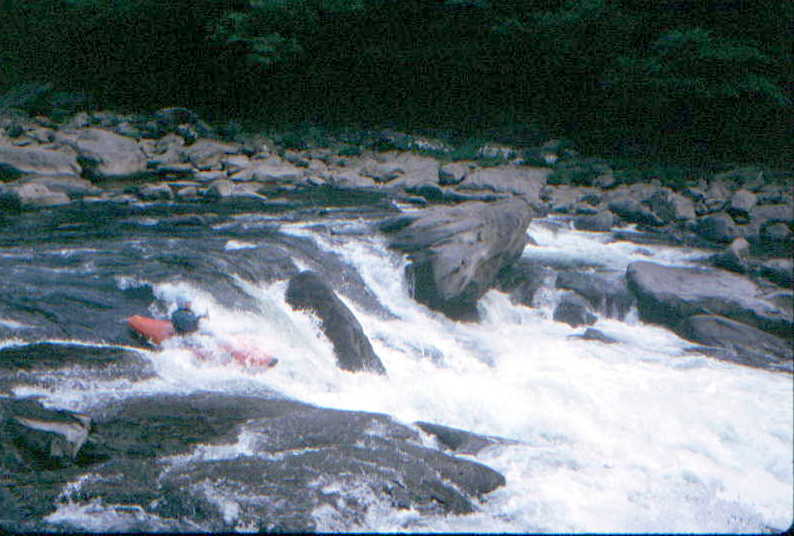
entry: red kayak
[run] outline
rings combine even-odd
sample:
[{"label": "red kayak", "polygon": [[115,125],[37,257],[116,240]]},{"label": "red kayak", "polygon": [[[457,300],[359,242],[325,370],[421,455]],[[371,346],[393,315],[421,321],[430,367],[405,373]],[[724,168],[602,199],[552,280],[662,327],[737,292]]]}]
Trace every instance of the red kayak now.
[{"label": "red kayak", "polygon": [[[171,321],[162,319],[156,319],[137,315],[133,315],[127,319],[128,324],[131,329],[154,344],[159,345],[166,340],[177,335]],[[263,352],[253,345],[244,343],[233,345],[220,343],[220,348],[240,364],[247,367],[261,367],[268,368],[276,365],[278,360],[274,357]],[[206,360],[210,354],[197,350],[192,350],[194,354]]]}]

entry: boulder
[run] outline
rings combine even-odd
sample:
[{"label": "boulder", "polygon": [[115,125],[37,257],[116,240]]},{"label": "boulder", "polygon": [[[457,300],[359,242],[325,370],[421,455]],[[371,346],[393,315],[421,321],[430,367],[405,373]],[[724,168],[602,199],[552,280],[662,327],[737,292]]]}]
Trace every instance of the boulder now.
[{"label": "boulder", "polygon": [[304,174],[303,170],[293,165],[286,162],[273,159],[267,159],[269,160],[254,164],[250,167],[241,170],[229,176],[233,180],[252,180],[267,183],[293,183],[299,180]]},{"label": "boulder", "polygon": [[621,197],[611,201],[608,206],[611,211],[625,221],[631,223],[635,223],[656,226],[662,226],[665,222],[661,219],[653,212],[637,200],[632,197]]},{"label": "boulder", "polygon": [[221,160],[228,156],[240,153],[240,147],[235,144],[223,143],[215,140],[207,139],[199,139],[191,145],[184,147],[181,151],[181,159],[191,164],[200,170],[219,169],[221,165]]},{"label": "boulder", "polygon": [[11,211],[17,211],[66,204],[70,202],[69,196],[63,192],[53,191],[41,184],[32,183],[12,184],[0,185],[0,209]]},{"label": "boulder", "polygon": [[760,275],[781,286],[790,288],[794,283],[794,263],[792,259],[778,258],[773,258],[761,262],[760,267]]},{"label": "boulder", "polygon": [[459,162],[451,162],[453,163],[448,163],[440,167],[438,171],[438,183],[442,185],[454,185],[458,184],[464,180],[469,171],[469,167]]},{"label": "boulder", "polygon": [[715,254],[710,258],[711,264],[716,267],[739,273],[745,273],[748,267],[747,263],[750,252],[750,243],[745,239],[740,237],[733,240],[729,246],[722,252]]},{"label": "boulder", "polygon": [[750,212],[757,202],[757,196],[753,193],[745,189],[740,189],[733,193],[728,206],[727,211],[738,223],[746,223],[750,218]]},{"label": "boulder", "polygon": [[681,195],[674,192],[668,188],[661,188],[646,201],[648,205],[654,213],[665,223],[671,223],[694,220],[696,216],[694,203],[689,199]]},{"label": "boulder", "polygon": [[382,163],[373,161],[366,164],[360,169],[359,173],[379,183],[385,183],[395,179],[404,173],[404,171],[400,165],[394,162]]},{"label": "boulder", "polygon": [[543,205],[540,199],[540,192],[552,170],[548,168],[521,166],[497,166],[493,167],[483,168],[470,172],[461,183],[457,185],[457,189],[464,191],[470,190],[512,194],[521,197],[533,208],[540,209]]},{"label": "boulder", "polygon": [[[97,413],[93,440],[97,451],[111,460],[91,468],[91,477],[81,482],[78,501],[88,503],[100,499],[107,504],[133,504],[161,519],[184,519],[183,532],[190,522],[212,532],[229,532],[242,527],[263,532],[317,532],[317,511],[330,512],[341,526],[352,527],[373,509],[408,509],[428,515],[459,515],[475,511],[474,501],[506,483],[503,475],[481,464],[420,445],[418,432],[382,414],[321,408],[289,400],[226,395],[215,393],[197,393],[185,396],[158,396],[129,399]],[[245,440],[245,452],[232,457],[191,455],[199,445],[226,445]],[[174,454],[188,454],[177,464],[163,464],[162,457]],[[234,496],[234,509],[213,498]]]},{"label": "boulder", "polygon": [[590,215],[579,215],[574,218],[574,227],[579,230],[589,231],[604,232],[609,232],[614,224],[614,217],[612,213],[608,211],[601,211],[596,214]]},{"label": "boulder", "polygon": [[684,318],[700,314],[717,314],[784,337],[792,337],[792,313],[772,301],[759,286],[746,277],[722,270],[707,268],[673,267],[645,261],[637,261],[628,266],[626,274],[629,289],[637,296],[639,313],[643,320],[668,326],[676,330]]},{"label": "boulder", "polygon": [[399,175],[389,182],[388,186],[392,188],[398,188],[406,191],[423,189],[429,187],[438,189],[439,183],[440,166],[438,161],[434,158],[422,156],[411,153],[400,153],[386,161],[389,164],[398,166],[402,171]]},{"label": "boulder", "polygon": [[583,325],[589,325],[594,324],[597,318],[589,309],[589,303],[582,297],[574,293],[566,293],[562,295],[559,303],[555,308],[553,315],[555,321],[566,323],[572,327],[577,327]]},{"label": "boulder", "polygon": [[0,145],[0,180],[15,179],[23,175],[79,176],[81,169],[75,157],[60,151],[45,149],[12,147]]},{"label": "boulder", "polygon": [[519,258],[527,242],[526,230],[533,214],[529,205],[520,198],[495,203],[469,202],[453,207],[435,207],[385,223],[381,230],[395,233],[390,239],[390,247],[408,253],[411,262],[407,269],[409,277],[414,283],[415,296],[417,300],[454,318],[476,317],[476,301],[494,284],[498,272]]},{"label": "boulder", "polygon": [[728,243],[739,237],[739,232],[733,220],[728,214],[723,212],[702,217],[697,222],[695,226],[695,232],[705,239],[713,242]]},{"label": "boulder", "polygon": [[682,334],[690,340],[713,347],[725,348],[730,352],[715,354],[719,357],[744,364],[777,370],[790,370],[794,356],[792,344],[780,338],[750,326],[719,315],[694,315],[686,319],[681,329]]},{"label": "boulder", "polygon": [[70,176],[37,176],[26,176],[18,179],[17,184],[35,184],[43,186],[55,193],[63,193],[69,196],[70,199],[79,198],[86,196],[100,194],[102,190],[89,181],[78,177]]},{"label": "boulder", "polygon": [[219,199],[240,197],[241,198],[248,198],[265,199],[265,197],[257,192],[258,184],[249,182],[243,183],[236,183],[226,179],[218,179],[211,183],[204,192],[204,196],[210,199]]},{"label": "boulder", "polygon": [[594,309],[610,318],[624,319],[635,302],[634,298],[627,288],[625,278],[621,277],[615,278],[609,278],[593,273],[578,271],[564,271],[557,274],[556,288],[572,290],[586,299]]},{"label": "boulder", "polygon": [[519,260],[505,269],[498,274],[497,287],[500,291],[509,292],[511,303],[532,307],[534,296],[537,290],[553,281],[556,273],[550,268],[523,259]]},{"label": "boulder", "polygon": [[37,402],[29,399],[15,399],[0,397],[0,445],[4,451],[0,465],[6,469],[19,469],[26,466],[39,469],[56,468],[73,462],[88,437],[91,419],[86,415],[66,411],[47,409]]},{"label": "boulder", "polygon": [[93,180],[117,179],[137,176],[147,172],[147,158],[136,141],[107,130],[96,128],[88,128],[80,131],[76,136],[68,135],[63,135],[59,137],[62,142],[71,147],[78,153],[78,159],[84,170],[85,175]]},{"label": "boulder", "polygon": [[417,421],[414,424],[426,433],[434,437],[438,443],[447,449],[457,453],[473,455],[490,446],[504,444],[516,444],[517,441],[507,439],[493,436],[485,436],[460,429],[422,421]]},{"label": "boulder", "polygon": [[149,201],[165,201],[173,199],[173,192],[169,185],[165,183],[160,183],[158,184],[146,184],[136,188],[137,194],[142,200]]},{"label": "boulder", "polygon": [[316,272],[304,271],[292,277],[289,282],[286,294],[286,300],[295,310],[307,310],[316,314],[321,322],[321,328],[333,345],[339,367],[344,370],[353,371],[367,371],[385,375],[385,369],[358,321],[353,314],[328,285]]}]

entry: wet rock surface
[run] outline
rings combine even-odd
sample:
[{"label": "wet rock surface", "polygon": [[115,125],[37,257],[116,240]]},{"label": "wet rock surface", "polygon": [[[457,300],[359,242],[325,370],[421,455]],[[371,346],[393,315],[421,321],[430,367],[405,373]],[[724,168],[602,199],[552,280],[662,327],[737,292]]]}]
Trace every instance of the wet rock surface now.
[{"label": "wet rock surface", "polygon": [[368,371],[382,374],[386,372],[381,361],[372,348],[371,344],[358,321],[348,307],[341,301],[318,273],[310,271],[305,271],[291,277],[286,293],[286,300],[294,309],[311,311],[320,318],[322,330],[332,342],[339,367],[344,370],[353,371]]},{"label": "wet rock surface", "polygon": [[648,321],[675,327],[684,318],[698,314],[718,314],[751,325],[768,332],[786,337],[792,337],[792,312],[777,305],[764,290],[750,279],[730,272],[705,268],[693,268],[671,267],[644,261],[639,261],[629,265],[626,275],[629,287],[637,297],[640,314]]},{"label": "wet rock surface", "polygon": [[473,317],[477,300],[493,285],[499,271],[516,261],[526,245],[526,229],[532,215],[532,209],[520,199],[493,204],[475,202],[463,204],[453,208],[445,207],[430,209],[417,216],[408,216],[380,228],[391,233],[390,244],[392,248],[408,253],[412,261],[409,269],[415,284],[416,299],[453,317]]},{"label": "wet rock surface", "polygon": [[[474,511],[472,500],[505,484],[502,475],[476,462],[460,459],[420,445],[416,431],[381,414],[324,409],[293,401],[257,396],[233,396],[210,392],[183,396],[155,396],[112,403],[91,411],[91,429],[81,459],[66,472],[39,474],[16,468],[18,486],[0,486],[2,504],[15,506],[15,512],[32,512],[43,497],[24,493],[31,484],[54,500],[47,509],[51,512],[58,502],[70,501],[82,504],[101,499],[105,504],[132,507],[153,517],[148,529],[179,526],[185,519],[201,530],[226,531],[245,526],[264,531],[316,531],[315,511],[322,506],[335,510],[339,521],[349,526],[361,521],[367,510],[377,504],[399,508],[411,508],[428,513],[466,513]],[[247,454],[224,456],[223,445],[245,442]],[[76,483],[54,498],[54,489],[66,479]],[[70,413],[56,413],[60,419],[75,419]],[[9,529],[12,519],[1,519],[0,524]],[[49,413],[34,405],[33,411]],[[230,510],[228,501],[237,506]]]}]

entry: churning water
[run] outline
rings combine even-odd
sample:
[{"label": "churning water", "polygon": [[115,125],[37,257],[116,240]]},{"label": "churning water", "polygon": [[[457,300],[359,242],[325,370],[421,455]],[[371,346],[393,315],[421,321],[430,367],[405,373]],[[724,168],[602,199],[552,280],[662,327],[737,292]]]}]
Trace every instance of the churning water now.
[{"label": "churning water", "polygon": [[[158,374],[140,382],[72,379],[46,391],[31,386],[17,388],[16,395],[39,394],[56,406],[78,410],[109,400],[147,393],[205,390],[260,394],[269,392],[326,407],[383,412],[406,424],[423,420],[516,440],[515,444],[491,446],[472,458],[503,473],[508,484],[483,498],[475,514],[432,518],[412,511],[387,508],[374,497],[361,497],[372,505],[362,526],[341,526],[330,508],[314,512],[320,531],[505,532],[757,532],[786,530],[794,514],[792,376],[721,362],[687,350],[691,345],[665,329],[640,323],[634,313],[624,321],[600,318],[595,327],[620,342],[609,344],[569,337],[582,331],[551,320],[554,292],[541,293],[534,309],[511,303],[508,295],[492,290],[480,301],[481,323],[454,322],[414,301],[404,273],[404,258],[388,250],[379,236],[356,230],[356,222],[339,222],[340,233],[320,233],[307,222],[282,226],[282,231],[315,240],[322,248],[344,257],[393,316],[376,314],[339,295],[360,321],[389,376],[347,373],[336,368],[333,350],[312,316],[292,310],[285,301],[286,282],[256,284],[240,279],[237,283],[256,300],[257,310],[243,312],[219,304],[210,293],[188,282],[153,284],[155,295],[168,302],[185,293],[192,296],[195,309],[210,313],[205,329],[216,337],[246,337],[281,358],[278,366],[264,373],[248,373],[238,368],[195,362],[188,352],[175,347],[146,353]],[[576,266],[621,270],[632,260],[649,259],[669,264],[685,264],[702,254],[696,251],[607,240],[607,235],[574,231],[556,222],[534,222],[528,231],[538,245],[528,246],[524,255]],[[89,530],[125,529],[150,514],[134,509],[121,510],[110,505],[66,503],[47,519],[54,524],[67,522]],[[199,448],[194,455],[223,458],[247,451],[245,436],[232,446]],[[217,497],[228,520],[235,520],[241,498]],[[257,248],[255,240],[229,240],[227,249]],[[119,277],[117,285],[142,285],[148,282]]]}]

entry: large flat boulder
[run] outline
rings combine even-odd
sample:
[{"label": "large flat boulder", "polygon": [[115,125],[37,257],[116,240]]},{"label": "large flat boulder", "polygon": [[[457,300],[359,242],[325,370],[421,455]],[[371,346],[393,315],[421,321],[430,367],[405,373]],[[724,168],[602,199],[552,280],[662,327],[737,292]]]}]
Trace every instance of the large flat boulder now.
[{"label": "large flat boulder", "polygon": [[[142,512],[168,520],[184,520],[211,532],[228,532],[244,528],[264,532],[317,532],[317,513],[320,508],[332,513],[345,528],[355,527],[371,508],[411,509],[429,515],[465,514],[476,510],[475,500],[505,484],[505,477],[487,466],[423,446],[417,431],[382,414],[321,408],[295,401],[203,392],[194,394],[141,397],[115,403],[92,413],[91,455],[108,461],[86,469],[92,476],[81,481],[80,492],[70,497],[79,505],[101,500],[106,504],[138,505]],[[28,497],[13,487],[12,494],[24,504]],[[234,509],[216,498],[234,497]]]},{"label": "large flat boulder", "polygon": [[527,203],[536,209],[542,207],[543,203],[540,199],[540,191],[546,183],[548,177],[552,172],[551,168],[505,165],[478,169],[468,174],[455,188],[464,191],[472,190],[477,191],[486,191],[510,194],[523,197]]},{"label": "large flat boulder", "polygon": [[414,282],[415,299],[454,318],[472,317],[476,311],[476,302],[494,283],[498,272],[519,258],[527,242],[526,231],[534,212],[526,202],[518,198],[495,203],[469,202],[453,207],[436,207],[389,222],[381,227],[384,231],[394,233],[390,240],[390,247],[409,254],[411,262],[408,268],[409,276]]},{"label": "large flat boulder", "polygon": [[367,371],[384,374],[385,369],[358,321],[350,310],[338,297],[327,283],[316,272],[304,271],[294,276],[290,279],[286,294],[286,300],[295,309],[313,311],[320,319],[322,329],[333,345],[339,367],[344,370],[353,371]]},{"label": "large flat boulder", "polygon": [[792,312],[775,303],[766,292],[749,278],[723,270],[708,268],[672,267],[645,261],[637,261],[628,266],[626,275],[629,288],[637,297],[640,315],[646,321],[662,324],[678,329],[680,322],[686,317],[703,314],[718,315],[753,326],[761,330],[787,337],[792,337]]},{"label": "large flat boulder", "polygon": [[64,134],[59,139],[78,153],[78,158],[85,171],[86,176],[94,180],[117,179],[137,176],[147,172],[147,159],[142,149],[134,139],[100,128],[87,128],[79,131],[76,135]]},{"label": "large flat boulder", "polygon": [[23,175],[48,175],[80,176],[81,169],[75,156],[59,151],[46,149],[0,146],[0,180],[7,179],[15,179]]}]

